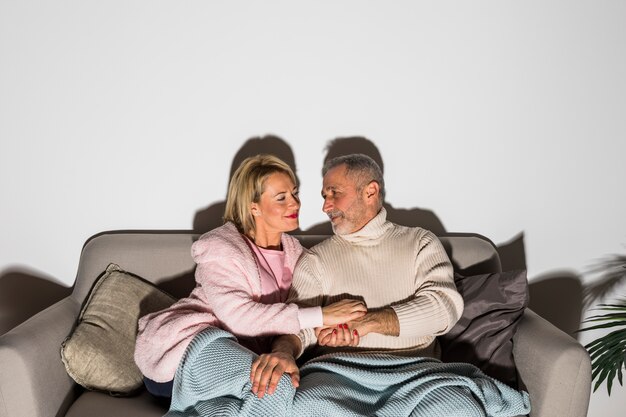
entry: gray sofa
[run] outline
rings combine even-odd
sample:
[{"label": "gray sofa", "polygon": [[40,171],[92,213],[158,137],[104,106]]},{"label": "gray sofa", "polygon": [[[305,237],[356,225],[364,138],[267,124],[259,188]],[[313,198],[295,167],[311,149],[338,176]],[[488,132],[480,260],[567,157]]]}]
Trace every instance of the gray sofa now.
[{"label": "gray sofa", "polygon": [[[157,284],[172,295],[179,297],[187,295],[194,284],[193,276],[194,264],[190,256],[190,245],[197,236],[190,232],[118,232],[101,233],[89,239],[83,247],[76,279],[71,295],[63,299],[0,337],[0,417],[82,417],[86,416],[145,417],[161,416],[166,409],[144,391],[138,395],[130,397],[114,397],[99,392],[85,391],[68,376],[60,357],[60,345],[73,328],[83,302],[95,280],[111,262]],[[591,386],[590,360],[588,354],[579,343],[527,308],[514,339],[514,355],[521,379],[528,389],[532,407],[531,417],[583,417],[587,415]],[[500,261],[492,243],[479,235],[451,234],[441,237],[457,271],[468,274],[500,271]],[[297,236],[308,248],[328,236]]]}]

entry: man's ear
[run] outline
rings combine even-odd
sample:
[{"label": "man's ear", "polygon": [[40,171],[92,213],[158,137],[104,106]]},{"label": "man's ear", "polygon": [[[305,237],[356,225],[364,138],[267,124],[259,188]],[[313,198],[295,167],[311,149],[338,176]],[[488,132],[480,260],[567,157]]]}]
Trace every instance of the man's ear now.
[{"label": "man's ear", "polygon": [[375,181],[371,181],[364,189],[364,196],[367,202],[377,202],[379,195],[380,188],[378,183]]}]

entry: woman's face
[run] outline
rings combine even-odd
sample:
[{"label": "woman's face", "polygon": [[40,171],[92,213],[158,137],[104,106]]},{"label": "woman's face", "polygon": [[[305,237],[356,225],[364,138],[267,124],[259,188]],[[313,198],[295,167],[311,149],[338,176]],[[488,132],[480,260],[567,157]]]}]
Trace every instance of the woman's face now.
[{"label": "woman's face", "polygon": [[299,214],[300,202],[298,196],[298,189],[287,174],[280,172],[276,172],[267,178],[264,185],[264,190],[258,203],[252,203],[251,208],[256,227],[256,234],[267,233],[287,232],[297,229],[299,225],[298,214]]}]

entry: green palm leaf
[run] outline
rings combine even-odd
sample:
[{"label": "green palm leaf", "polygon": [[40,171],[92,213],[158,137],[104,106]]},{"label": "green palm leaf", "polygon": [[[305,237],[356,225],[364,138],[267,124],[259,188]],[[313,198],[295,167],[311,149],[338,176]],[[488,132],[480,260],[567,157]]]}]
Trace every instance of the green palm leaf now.
[{"label": "green palm leaf", "polygon": [[585,347],[589,352],[592,363],[592,378],[595,382],[593,390],[595,392],[606,380],[607,391],[610,396],[615,378],[617,378],[619,384],[623,387],[623,370],[626,357],[626,299],[620,299],[618,304],[600,304],[597,309],[607,314],[592,315],[583,322],[591,325],[583,328],[579,332],[600,329],[614,329],[609,333],[585,345]]}]

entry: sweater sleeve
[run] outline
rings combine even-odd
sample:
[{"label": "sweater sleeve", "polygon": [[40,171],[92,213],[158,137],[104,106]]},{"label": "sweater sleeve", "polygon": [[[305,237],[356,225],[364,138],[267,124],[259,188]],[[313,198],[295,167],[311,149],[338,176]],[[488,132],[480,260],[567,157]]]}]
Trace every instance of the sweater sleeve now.
[{"label": "sweater sleeve", "polygon": [[[287,301],[288,303],[292,302],[306,308],[316,307],[320,308],[323,304],[324,300],[323,291],[319,273],[315,267],[315,261],[311,253],[305,252],[299,260],[294,271],[292,284]],[[307,328],[302,330],[297,334],[303,347],[297,356],[301,356],[304,350],[317,343],[317,338],[313,328]]]},{"label": "sweater sleeve", "polygon": [[196,282],[201,285],[207,300],[211,302],[213,312],[226,329],[239,336],[251,337],[284,334],[296,334],[301,330],[297,305],[284,303],[266,304],[261,303],[255,299],[249,280],[255,279],[251,271],[247,271],[234,259],[225,259],[220,262],[212,261],[198,264],[196,271]]},{"label": "sweater sleeve", "polygon": [[399,321],[400,329],[400,337],[407,336],[418,337],[444,334],[451,329],[460,317],[463,310],[463,300],[456,288],[453,277],[453,268],[443,246],[437,237],[429,231],[419,239],[415,261],[415,293],[414,297],[403,303],[392,305]]}]

